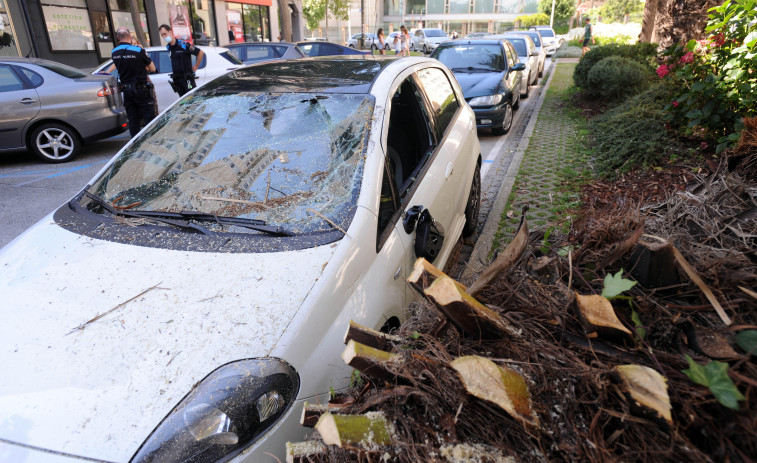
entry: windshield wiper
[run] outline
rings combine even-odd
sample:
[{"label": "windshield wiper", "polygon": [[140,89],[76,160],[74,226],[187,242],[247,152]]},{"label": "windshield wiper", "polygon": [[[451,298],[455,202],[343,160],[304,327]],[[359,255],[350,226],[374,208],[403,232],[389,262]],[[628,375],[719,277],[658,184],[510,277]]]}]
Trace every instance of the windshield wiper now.
[{"label": "windshield wiper", "polygon": [[145,214],[144,212],[140,212],[125,210],[120,210],[114,207],[112,204],[100,197],[92,194],[85,190],[83,195],[97,204],[113,215],[132,218],[145,218],[177,227],[199,232],[208,235],[214,234],[210,230],[192,223],[173,220],[165,215],[168,214],[158,215]]},{"label": "windshield wiper", "polygon": [[482,71],[489,72],[493,70],[489,68],[472,67],[468,66],[470,67],[460,67],[454,68],[451,70],[456,71]]},{"label": "windshield wiper", "polygon": [[213,234],[213,232],[204,227],[189,222],[190,220],[212,222],[225,226],[236,226],[278,236],[294,236],[294,233],[279,227],[268,226],[264,221],[256,219],[220,216],[206,213],[190,211],[174,212],[152,211],[141,211],[119,210],[110,203],[98,196],[85,191],[84,195],[112,214],[128,217],[145,218],[175,226],[195,230],[205,234]]}]

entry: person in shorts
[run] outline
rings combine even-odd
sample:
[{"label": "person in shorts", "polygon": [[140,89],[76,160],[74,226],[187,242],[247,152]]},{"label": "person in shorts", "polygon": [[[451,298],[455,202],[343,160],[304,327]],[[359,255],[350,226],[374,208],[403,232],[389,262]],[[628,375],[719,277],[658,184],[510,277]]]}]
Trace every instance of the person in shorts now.
[{"label": "person in shorts", "polygon": [[589,49],[589,41],[594,46],[595,42],[593,35],[593,31],[592,26],[590,22],[590,18],[587,17],[585,20],[585,31],[584,38],[582,46],[582,57]]}]

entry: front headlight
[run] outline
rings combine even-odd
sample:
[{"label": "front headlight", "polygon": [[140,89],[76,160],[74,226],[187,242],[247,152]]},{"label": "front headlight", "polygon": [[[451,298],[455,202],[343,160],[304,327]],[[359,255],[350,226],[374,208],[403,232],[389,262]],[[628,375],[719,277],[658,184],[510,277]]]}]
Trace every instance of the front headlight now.
[{"label": "front headlight", "polygon": [[503,98],[503,94],[495,94],[497,95],[492,95],[477,97],[472,98],[469,103],[470,106],[492,106],[500,103]]},{"label": "front headlight", "polygon": [[132,459],[132,463],[158,462],[163,463],[186,462],[199,463],[225,461],[251,445],[271,427],[293,403],[299,388],[299,376],[289,364],[277,359],[268,358],[237,361],[220,367],[198,383],[195,387],[168,415],[151,434]]}]

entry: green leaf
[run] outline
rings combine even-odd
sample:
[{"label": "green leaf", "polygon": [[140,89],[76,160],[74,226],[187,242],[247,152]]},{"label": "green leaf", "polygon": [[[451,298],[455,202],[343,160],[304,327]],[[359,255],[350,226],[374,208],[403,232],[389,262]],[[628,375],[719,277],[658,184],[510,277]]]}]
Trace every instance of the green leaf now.
[{"label": "green leaf", "polygon": [[689,364],[690,368],[683,371],[693,382],[708,387],[719,402],[726,407],[733,409],[738,410],[738,401],[745,399],[728,375],[728,370],[729,366],[726,362],[711,361],[707,364],[703,366],[696,363],[692,358],[687,355],[686,358]]},{"label": "green leaf", "polygon": [[735,338],[736,342],[742,349],[748,353],[753,354],[757,354],[757,330],[747,330],[739,333]]},{"label": "green leaf", "polygon": [[702,111],[698,109],[693,109],[686,113],[686,117],[690,119],[700,118],[702,115]]},{"label": "green leaf", "polygon": [[645,337],[647,332],[642,323],[637,312],[634,310],[632,310],[631,317],[633,323],[636,328],[636,331],[640,339],[643,340]]},{"label": "green leaf", "polygon": [[700,81],[696,81],[691,87],[693,91],[700,91],[705,88],[706,85],[705,82]]},{"label": "green leaf", "polygon": [[694,39],[691,39],[686,45],[686,50],[687,48],[690,52],[691,51],[695,50],[697,43],[698,42]]},{"label": "green leaf", "polygon": [[623,270],[622,268],[615,275],[607,274],[604,280],[604,287],[601,295],[609,299],[618,295],[632,288],[638,282],[622,278]]},{"label": "green leaf", "polygon": [[745,37],[744,41],[744,45],[750,48],[752,48],[756,43],[757,45],[757,30],[751,32]]},{"label": "green leaf", "polygon": [[413,331],[411,335],[412,340],[413,339],[417,339],[420,338],[420,334],[416,331]]}]

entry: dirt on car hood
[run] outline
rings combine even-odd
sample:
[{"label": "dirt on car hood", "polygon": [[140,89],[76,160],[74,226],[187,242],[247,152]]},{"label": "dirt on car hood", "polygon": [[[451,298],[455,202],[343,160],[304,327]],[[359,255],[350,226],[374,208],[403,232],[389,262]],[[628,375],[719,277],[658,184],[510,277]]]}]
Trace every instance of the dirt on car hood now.
[{"label": "dirt on car hood", "polygon": [[267,356],[312,288],[336,248],[328,245],[299,251],[262,254],[193,253],[125,245],[87,238],[59,228],[50,216],[0,251],[0,280],[4,285],[0,329],[0,438],[58,452],[112,461],[128,461],[156,426],[196,383],[220,366],[234,360]]}]

